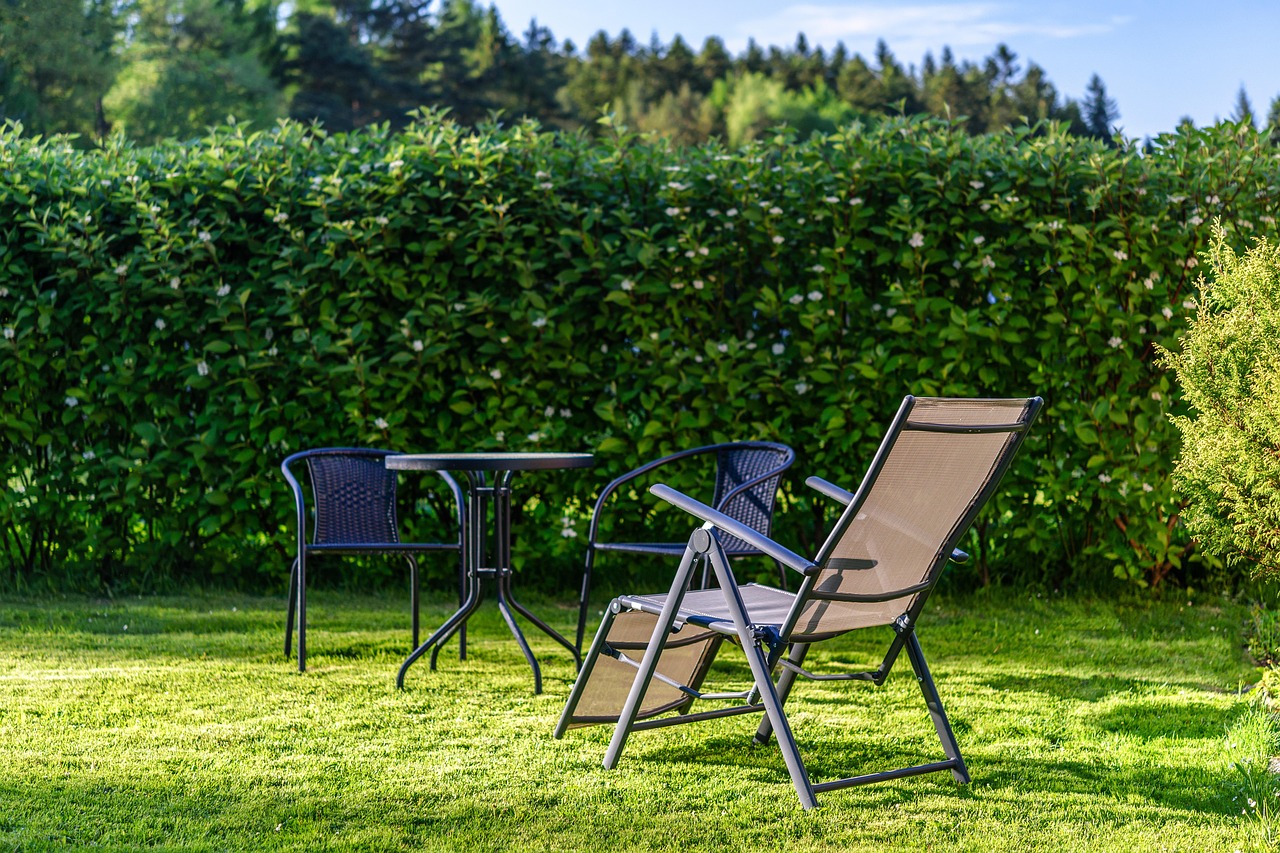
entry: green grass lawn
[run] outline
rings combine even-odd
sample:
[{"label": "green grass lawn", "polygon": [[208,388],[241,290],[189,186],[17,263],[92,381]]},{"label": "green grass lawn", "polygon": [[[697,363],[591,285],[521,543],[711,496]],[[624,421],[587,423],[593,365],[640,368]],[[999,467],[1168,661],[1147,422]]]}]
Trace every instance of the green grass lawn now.
[{"label": "green grass lawn", "polygon": [[[1004,595],[934,598],[919,633],[974,781],[963,787],[939,773],[820,795],[821,809],[803,812],[775,747],[752,748],[755,716],[633,734],[617,771],[599,765],[611,729],[598,727],[550,736],[574,675],[571,658],[549,640],[533,637],[544,671],[545,693],[533,696],[531,674],[491,603],[471,623],[468,661],[450,648],[433,674],[422,660],[397,692],[394,673],[408,648],[407,607],[401,599],[320,592],[310,596],[309,672],[300,676],[282,654],[283,601],[230,595],[162,598],[0,600],[0,850],[66,849],[517,850],[1256,850],[1273,842],[1269,805],[1247,803],[1270,783],[1250,788],[1274,747],[1274,725],[1242,689],[1258,677],[1242,650],[1243,606],[1221,602],[1125,603]],[[938,759],[939,746],[904,656],[886,685],[800,683],[787,707],[814,780]],[[865,658],[880,645],[854,635],[809,656],[810,664]],[[535,600],[529,604],[567,634],[575,615],[569,608]],[[451,608],[440,599],[424,607],[424,624],[437,624]],[[746,673],[740,654],[725,649],[721,674]]]}]

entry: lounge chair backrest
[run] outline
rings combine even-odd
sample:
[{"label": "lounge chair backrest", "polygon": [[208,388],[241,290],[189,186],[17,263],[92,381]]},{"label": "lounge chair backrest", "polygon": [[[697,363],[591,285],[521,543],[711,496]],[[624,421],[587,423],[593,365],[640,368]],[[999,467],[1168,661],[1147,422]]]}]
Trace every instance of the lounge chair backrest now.
[{"label": "lounge chair backrest", "polygon": [[1000,480],[1040,406],[1039,398],[990,400],[905,398],[864,480],[815,560],[821,571],[807,581],[796,602],[789,639],[807,642],[833,636],[856,628],[891,624],[905,615],[913,619],[965,531]]},{"label": "lounge chair backrest", "polygon": [[344,450],[331,453],[322,451],[307,457],[315,514],[312,544],[386,544],[399,542],[396,508],[396,474],[385,467],[386,452],[378,451]]}]

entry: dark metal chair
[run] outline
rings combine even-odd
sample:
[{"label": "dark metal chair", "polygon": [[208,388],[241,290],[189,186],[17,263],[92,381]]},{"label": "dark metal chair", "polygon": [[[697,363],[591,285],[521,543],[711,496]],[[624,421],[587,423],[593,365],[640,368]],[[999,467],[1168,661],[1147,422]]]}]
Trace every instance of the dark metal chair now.
[{"label": "dark metal chair", "polygon": [[[661,484],[649,489],[654,495],[682,509],[702,523],[691,535],[667,594],[622,596],[611,602],[554,733],[560,738],[569,727],[616,723],[603,766],[614,768],[631,731],[750,713],[764,714],[754,740],[763,745],[774,733],[802,806],[815,808],[817,792],[931,772],[950,771],[958,783],[970,778],[915,634],[927,598],[948,561],[967,558],[956,546],[997,486],[1041,408],[1041,398],[999,400],[905,399],[855,494],[815,477],[807,483],[845,508],[814,559],[804,558],[726,515]],[[906,650],[945,756],[945,760],[812,784],[783,708],[797,676],[820,681],[855,680],[882,684],[901,651]],[[803,667],[809,646],[862,628],[888,629],[888,648],[878,668],[862,672],[813,673]],[[738,585],[715,531],[737,536],[800,574],[803,579],[796,594],[757,584]],[[753,682],[745,689],[719,693],[702,689],[715,655],[726,641],[744,649]],[[703,561],[710,561],[720,588],[690,592],[688,582]],[[730,701],[731,706],[690,713],[693,702]]]},{"label": "dark metal chair", "polygon": [[[409,564],[413,647],[419,645],[419,581],[416,554],[429,551],[455,551],[459,558],[459,586],[464,582],[462,562],[463,497],[457,482],[445,472],[438,472],[452,494],[458,538],[454,542],[410,543],[400,541],[396,499],[396,473],[385,468],[385,458],[397,452],[384,450],[351,448],[320,448],[292,454],[281,463],[281,470],[293,494],[296,511],[296,554],[291,569],[284,647],[286,658],[291,652],[295,613],[297,622],[297,656],[299,672],[306,670],[306,576],[308,557],[320,554],[345,555],[383,553],[403,555]],[[294,466],[305,461],[312,500],[309,515],[302,485],[293,470]],[[309,516],[311,537],[306,536]],[[465,637],[461,646],[465,656]]]},{"label": "dark metal chair", "polygon": [[[794,450],[783,444],[759,441],[744,441],[709,445],[678,452],[647,463],[622,475],[605,486],[597,499],[589,526],[575,646],[581,652],[584,635],[595,556],[598,551],[668,556],[679,556],[685,549],[685,542],[629,542],[601,541],[600,522],[607,501],[622,486],[665,466],[697,457],[715,455],[714,491],[710,506],[766,536],[770,535],[778,485],[782,474],[795,460]],[[718,533],[723,550],[728,557],[767,556],[755,546],[731,534]],[[784,589],[786,582],[786,570],[775,560]],[[702,587],[708,582],[708,573],[704,572],[701,579]]]}]

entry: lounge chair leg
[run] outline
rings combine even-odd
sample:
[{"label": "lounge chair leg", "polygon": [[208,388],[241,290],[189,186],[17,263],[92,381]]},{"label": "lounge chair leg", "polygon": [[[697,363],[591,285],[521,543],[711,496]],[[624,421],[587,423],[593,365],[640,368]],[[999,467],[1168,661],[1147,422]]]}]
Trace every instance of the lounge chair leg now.
[{"label": "lounge chair leg", "polygon": [[783,704],[773,683],[766,655],[758,640],[748,642],[751,638],[745,638],[744,645],[749,664],[761,695],[761,700],[765,707],[767,720],[776,734],[779,747],[803,808],[812,809],[817,807],[816,796],[783,709]]},{"label": "lounge chair leg", "polygon": [[305,580],[305,555],[301,554],[297,560],[297,586],[296,590],[297,630],[297,650],[298,672],[305,672],[306,644],[306,603]]},{"label": "lounge chair leg", "polygon": [[638,713],[642,699],[651,681],[658,660],[663,650],[699,556],[705,554],[712,541],[710,533],[700,527],[691,537],[665,601],[621,712],[602,765],[607,769],[615,768]]},{"label": "lounge chair leg", "polygon": [[567,730],[582,694],[603,648],[610,629],[617,615],[616,606],[612,601],[601,623],[588,654],[584,657],[569,698],[554,731],[554,738],[561,739]]},{"label": "lounge chair leg", "polygon": [[965,784],[970,782],[970,776],[961,755],[955,738],[915,632],[911,630],[906,642],[908,657],[916,676],[945,754],[955,765],[952,769],[953,776],[957,783]]},{"label": "lounge chair leg", "polygon": [[[789,669],[783,669],[777,683],[777,688],[780,702],[785,705],[797,676],[795,672]],[[772,733],[772,724],[767,714],[762,720],[753,741],[759,745],[766,745]],[[796,644],[789,650],[788,659],[797,666],[802,666],[809,647],[809,644]]]},{"label": "lounge chair leg", "polygon": [[595,550],[592,544],[588,543],[580,592],[579,609],[579,614],[575,638],[575,648],[581,653],[585,630],[588,608],[591,577],[594,562]]}]

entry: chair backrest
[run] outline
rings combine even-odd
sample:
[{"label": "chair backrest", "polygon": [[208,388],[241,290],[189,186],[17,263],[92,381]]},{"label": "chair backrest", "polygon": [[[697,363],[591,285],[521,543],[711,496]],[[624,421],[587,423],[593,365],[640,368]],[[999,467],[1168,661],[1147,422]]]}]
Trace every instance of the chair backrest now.
[{"label": "chair backrest", "polygon": [[326,545],[399,543],[396,505],[396,474],[385,467],[385,457],[395,452],[391,451],[345,448],[327,448],[295,454],[294,459],[305,459],[308,469],[314,509],[311,543]]},{"label": "chair backrest", "polygon": [[[766,442],[739,442],[718,446],[713,505],[720,511],[766,535],[770,535],[778,485],[782,474],[794,460],[794,451],[785,445]],[[729,552],[750,547],[734,536],[722,533],[719,537],[723,548]],[[758,482],[740,489],[758,477]]]},{"label": "chair backrest", "polygon": [[803,641],[827,638],[855,628],[891,624],[905,615],[913,622],[959,540],[997,486],[1042,405],[1041,399],[952,399],[907,397],[890,427],[865,478],[814,561],[821,569],[804,583],[789,621],[790,639]]}]

